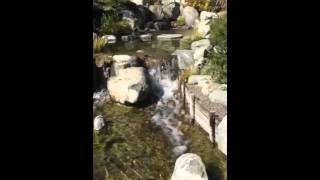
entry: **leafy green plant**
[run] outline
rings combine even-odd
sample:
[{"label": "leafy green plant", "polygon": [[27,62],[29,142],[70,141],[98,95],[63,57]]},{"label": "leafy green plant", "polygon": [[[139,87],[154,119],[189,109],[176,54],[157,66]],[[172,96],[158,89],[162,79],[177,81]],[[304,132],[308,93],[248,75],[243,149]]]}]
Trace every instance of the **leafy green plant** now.
[{"label": "leafy green plant", "polygon": [[104,38],[98,37],[94,39],[93,42],[93,52],[95,53],[100,52],[103,47],[107,44],[107,40]]},{"label": "leafy green plant", "polygon": [[227,83],[227,16],[225,15],[213,21],[211,25],[210,34],[210,38],[211,42],[214,46],[214,48],[209,55],[209,60],[208,64],[205,68],[204,72],[207,74],[212,75],[212,76],[217,82],[225,84]]},{"label": "leafy green plant", "polygon": [[177,19],[177,26],[181,26],[185,25],[185,17],[181,16],[180,15]]}]

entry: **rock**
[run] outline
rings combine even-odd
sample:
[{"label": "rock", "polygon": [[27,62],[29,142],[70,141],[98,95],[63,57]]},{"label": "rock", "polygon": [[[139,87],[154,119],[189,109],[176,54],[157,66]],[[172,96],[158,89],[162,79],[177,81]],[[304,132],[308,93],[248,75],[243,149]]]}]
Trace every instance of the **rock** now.
[{"label": "rock", "polygon": [[105,35],[101,37],[105,39],[106,39],[108,44],[111,43],[116,43],[116,36],[112,35]]},{"label": "rock", "polygon": [[179,69],[186,69],[190,66],[194,64],[193,53],[195,53],[191,50],[181,50],[177,49],[173,54],[172,52],[172,55],[176,55],[178,60],[178,65]]},{"label": "rock", "polygon": [[120,74],[119,73],[120,68],[121,69],[125,69],[127,67],[131,67],[135,65],[136,63],[136,57],[127,55],[114,55],[113,58],[114,63],[113,63],[115,74],[116,75]]},{"label": "rock", "polygon": [[195,59],[194,64],[194,66],[198,68],[202,68],[202,66],[203,66],[205,62],[205,58],[202,57],[198,59]]},{"label": "rock", "polygon": [[164,18],[164,14],[162,10],[162,5],[151,5],[150,4],[149,9],[152,13],[154,16],[155,20],[162,20]]},{"label": "rock", "polygon": [[198,11],[194,8],[190,6],[188,6],[184,8],[182,14],[182,15],[185,19],[186,24],[190,27],[193,27],[195,23],[195,21],[199,16],[199,15]]},{"label": "rock", "polygon": [[146,53],[142,50],[137,50],[136,53]]},{"label": "rock", "polygon": [[204,59],[204,57],[206,49],[205,47],[201,47],[194,50],[194,56],[193,56],[195,60]]},{"label": "rock", "polygon": [[182,155],[176,160],[173,174],[171,178],[171,180],[208,180],[208,175],[207,177],[206,169],[201,159],[198,155],[191,153],[187,153]]},{"label": "rock", "polygon": [[218,149],[220,149],[226,156],[227,154],[227,114],[219,124],[216,131],[216,141],[218,145]]},{"label": "rock", "polygon": [[129,41],[133,41],[135,38],[135,36],[131,35],[123,35],[125,36],[121,36],[121,40],[126,42]]},{"label": "rock", "polygon": [[145,0],[129,0],[132,2],[136,4],[137,5],[144,5],[145,4]]},{"label": "rock", "polygon": [[108,55],[110,54],[101,53],[97,53],[95,54],[94,55],[95,62],[97,66],[98,68],[99,66],[99,68],[104,66],[105,63],[111,63],[112,59],[112,56]]},{"label": "rock", "polygon": [[136,19],[134,17],[134,13],[132,11],[128,10],[123,10],[121,11],[120,12],[121,16],[122,14],[122,20],[124,20],[128,22],[130,24],[131,30],[134,30],[135,24]]},{"label": "rock", "polygon": [[213,80],[210,75],[191,75],[188,79],[188,84],[199,85],[197,86],[201,87],[206,84],[208,84],[213,81]]},{"label": "rock", "polygon": [[146,23],[147,23],[154,20],[153,14],[148,8],[141,5],[137,6],[135,13],[136,16],[134,17],[138,18],[138,20],[137,24],[140,28],[144,29]]},{"label": "rock", "polygon": [[174,148],[173,149],[174,154],[177,156],[178,156],[186,152],[187,151],[187,147],[184,145],[180,145],[182,146],[177,146]]},{"label": "rock", "polygon": [[210,92],[209,98],[211,102],[221,104],[227,106],[227,91],[225,91],[218,89],[220,90],[214,90],[211,94]]},{"label": "rock", "polygon": [[217,14],[212,12],[202,11],[200,14],[200,21],[210,20],[211,19],[218,18],[218,15]]},{"label": "rock", "polygon": [[223,86],[217,83],[212,82],[214,81],[208,81],[208,83],[204,83],[202,86],[202,87],[201,91],[203,95],[207,96],[215,90],[219,89]]},{"label": "rock", "polygon": [[170,28],[171,23],[166,21],[157,21],[159,22],[155,22],[153,26],[154,26],[156,30],[160,31],[161,30],[169,30]]},{"label": "rock", "polygon": [[210,25],[209,20],[205,20],[207,21],[201,21],[198,23],[196,28],[198,33],[203,37],[206,37],[206,34],[207,36],[210,30]]},{"label": "rock", "polygon": [[100,131],[105,125],[104,119],[102,115],[100,115],[94,118],[94,128],[96,131]]},{"label": "rock", "polygon": [[198,48],[205,48],[206,50],[210,50],[212,47],[211,43],[209,39],[201,39],[203,40],[196,41],[191,44],[191,49],[194,50]]},{"label": "rock", "polygon": [[181,34],[161,34],[157,36],[157,39],[174,39],[181,38],[184,36]]},{"label": "rock", "polygon": [[144,34],[140,35],[140,37],[141,41],[146,42],[152,41],[152,34]]},{"label": "rock", "polygon": [[162,8],[164,15],[165,18],[170,19],[177,19],[180,14],[180,7],[179,3],[174,3],[174,1],[170,2],[162,2],[163,4]]},{"label": "rock", "polygon": [[122,104],[134,104],[143,101],[147,96],[149,92],[149,87],[147,83],[146,74],[145,68],[141,67],[131,67],[124,69],[120,69],[118,75],[110,78],[107,83],[108,83],[108,89],[111,97],[116,101]]}]

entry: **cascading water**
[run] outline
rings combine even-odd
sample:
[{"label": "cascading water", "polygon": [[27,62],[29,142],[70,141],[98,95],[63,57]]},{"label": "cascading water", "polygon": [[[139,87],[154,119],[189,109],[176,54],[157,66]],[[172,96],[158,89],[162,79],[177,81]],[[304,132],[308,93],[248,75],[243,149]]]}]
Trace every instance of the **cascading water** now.
[{"label": "cascading water", "polygon": [[105,89],[103,89],[99,91],[93,93],[93,112],[98,106],[102,106],[105,100],[107,95],[107,90]]},{"label": "cascading water", "polygon": [[160,127],[167,138],[173,147],[173,153],[177,156],[184,153],[187,149],[187,142],[184,137],[184,135],[179,129],[181,122],[179,118],[179,115],[182,107],[176,95],[178,90],[178,81],[176,77],[176,69],[174,63],[171,66],[165,67],[159,64],[156,68],[150,69],[149,73],[152,78],[153,83],[153,87],[155,86],[157,87],[153,89],[161,88],[161,91],[154,91],[156,96],[158,96],[159,100],[156,105],[156,106],[152,120],[156,125]]}]

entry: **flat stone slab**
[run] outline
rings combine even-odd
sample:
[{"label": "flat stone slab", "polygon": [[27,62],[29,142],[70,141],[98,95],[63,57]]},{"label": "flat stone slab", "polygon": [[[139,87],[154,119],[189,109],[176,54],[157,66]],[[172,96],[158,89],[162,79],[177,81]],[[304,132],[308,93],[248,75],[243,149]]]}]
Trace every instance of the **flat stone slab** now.
[{"label": "flat stone slab", "polygon": [[161,34],[156,37],[159,39],[174,39],[181,38],[184,36],[181,34]]}]

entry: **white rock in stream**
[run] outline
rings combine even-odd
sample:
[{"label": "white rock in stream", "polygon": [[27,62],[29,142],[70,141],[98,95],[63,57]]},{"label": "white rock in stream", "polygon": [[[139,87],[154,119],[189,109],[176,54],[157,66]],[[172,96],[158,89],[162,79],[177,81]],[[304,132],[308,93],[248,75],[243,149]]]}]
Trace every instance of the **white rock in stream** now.
[{"label": "white rock in stream", "polygon": [[145,98],[148,93],[149,87],[147,83],[145,69],[142,67],[132,67],[124,69],[119,69],[118,75],[112,77],[108,79],[107,85],[109,92],[110,96],[116,101],[123,104],[127,103],[131,103],[131,104],[139,102],[145,99]]},{"label": "white rock in stream", "polygon": [[207,177],[206,169],[201,159],[198,155],[191,153],[187,153],[182,155],[176,160],[173,174],[171,178],[171,180],[208,180],[208,175]]},{"label": "white rock in stream", "polygon": [[146,42],[148,42],[152,40],[152,34],[144,34],[140,35],[140,37],[141,41]]},{"label": "white rock in stream", "polygon": [[106,39],[108,44],[111,43],[109,44],[116,43],[116,37],[113,35],[105,35],[101,37],[104,39]]},{"label": "white rock in stream", "polygon": [[123,55],[114,55],[113,58],[114,63],[113,64],[115,72],[115,75],[118,75],[120,69],[125,69],[123,68],[129,67],[135,64],[136,62],[136,58],[135,56]]},{"label": "white rock in stream", "polygon": [[181,34],[161,34],[156,37],[159,39],[174,39],[181,38],[184,36]]},{"label": "white rock in stream", "polygon": [[221,151],[226,155],[227,155],[227,114],[219,124],[217,128],[216,135],[216,141],[218,145],[218,147],[220,150]]},{"label": "white rock in stream", "polygon": [[96,131],[100,131],[105,125],[104,119],[102,115],[97,115],[99,116],[95,117],[94,122],[94,128]]}]

